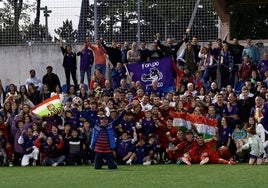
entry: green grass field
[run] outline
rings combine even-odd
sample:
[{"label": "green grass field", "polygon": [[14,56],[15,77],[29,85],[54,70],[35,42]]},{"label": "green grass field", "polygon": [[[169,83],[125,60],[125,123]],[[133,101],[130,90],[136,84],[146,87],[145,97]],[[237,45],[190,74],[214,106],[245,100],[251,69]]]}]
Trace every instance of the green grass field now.
[{"label": "green grass field", "polygon": [[162,165],[140,166],[136,165],[128,166],[121,166],[116,170],[109,170],[106,165],[102,170],[94,170],[93,166],[78,166],[70,167],[71,166],[56,167],[0,167],[0,188],[18,188],[22,187],[35,188],[35,187],[42,188],[68,187],[111,188],[148,188],[156,188],[160,187],[167,188],[180,188],[184,187],[201,188],[205,188],[209,187],[214,188],[268,188],[268,165],[266,164],[259,166],[251,166],[247,164],[229,165],[206,165],[202,166],[196,165],[189,166],[183,165],[179,166],[174,164],[175,165]]}]

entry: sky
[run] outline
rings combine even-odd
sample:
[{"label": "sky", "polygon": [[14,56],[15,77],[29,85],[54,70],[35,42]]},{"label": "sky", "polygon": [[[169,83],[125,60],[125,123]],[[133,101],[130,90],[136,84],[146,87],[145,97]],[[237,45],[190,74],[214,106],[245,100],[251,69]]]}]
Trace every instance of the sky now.
[{"label": "sky", "polygon": [[[83,0],[41,0],[41,7],[43,7],[47,6],[49,11],[50,9],[52,12],[48,18],[48,25],[49,31],[52,36],[56,35],[57,36],[54,32],[54,29],[56,29],[62,26],[63,21],[67,20],[65,19],[72,20],[74,29],[77,29],[79,20],[81,1]],[[45,23],[45,18],[42,10],[40,14],[40,21],[43,26]]]},{"label": "sky", "polygon": [[[77,29],[79,20],[81,1],[83,0],[41,0],[41,7],[43,7],[47,6],[49,11],[50,9],[52,12],[48,18],[48,23],[49,33],[53,36],[59,37],[55,34],[54,29],[56,29],[62,26],[63,21],[67,21],[65,19],[72,20],[73,25],[74,29]],[[40,21],[42,25],[45,25],[45,18],[43,12],[44,11],[41,11],[40,16]],[[35,0],[28,0],[31,2],[35,2]]]}]

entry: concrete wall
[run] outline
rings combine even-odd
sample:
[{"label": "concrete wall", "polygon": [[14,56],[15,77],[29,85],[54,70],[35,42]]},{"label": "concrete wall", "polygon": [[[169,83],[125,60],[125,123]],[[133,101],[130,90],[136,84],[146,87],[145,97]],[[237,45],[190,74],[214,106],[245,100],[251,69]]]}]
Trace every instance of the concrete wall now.
[{"label": "concrete wall", "polygon": [[[0,78],[2,81],[3,86],[8,85],[6,84],[13,83],[19,85],[24,84],[26,79],[29,77],[29,70],[34,69],[36,70],[36,75],[42,80],[43,75],[46,73],[46,67],[50,64],[53,68],[53,72],[58,75],[62,84],[66,83],[64,72],[62,65],[63,58],[62,54],[58,45],[39,45],[37,46],[0,46]],[[77,71],[77,78],[80,78],[79,71]],[[81,46],[75,47],[73,48],[79,49]],[[79,66],[79,58],[77,58],[78,62],[78,68]]]},{"label": "concrete wall", "polygon": [[[53,72],[58,74],[62,85],[66,83],[64,72],[62,65],[63,58],[62,54],[58,45],[37,45],[35,46],[0,46],[0,79],[2,80],[3,86],[13,83],[18,86],[25,83],[25,81],[29,76],[29,72],[32,68],[36,70],[36,75],[42,80],[43,75],[46,73],[46,68],[49,64],[54,68]],[[77,60],[78,66],[77,75],[78,83],[80,80],[79,66],[80,64],[80,59],[78,56]],[[80,50],[83,46],[73,46],[74,51]],[[268,44],[268,40],[263,40],[266,47]],[[204,46],[206,43],[200,41],[200,45]],[[240,44],[245,45],[245,41],[240,41]],[[254,43],[258,40],[254,40],[253,43]],[[182,49],[185,47],[183,46],[180,48]]]}]

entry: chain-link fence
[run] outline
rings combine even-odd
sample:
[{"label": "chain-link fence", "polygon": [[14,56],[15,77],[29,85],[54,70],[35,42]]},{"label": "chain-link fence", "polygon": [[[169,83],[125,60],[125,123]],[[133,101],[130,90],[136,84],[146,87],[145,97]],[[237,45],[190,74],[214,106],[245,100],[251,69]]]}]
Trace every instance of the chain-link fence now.
[{"label": "chain-link fence", "polygon": [[197,0],[56,0],[23,0],[21,5],[19,0],[4,0],[0,2],[0,45],[26,44],[30,45],[44,43],[56,43],[60,35],[69,43],[81,42],[85,40],[86,36],[90,37],[94,40],[100,36],[108,41],[115,39],[121,42],[126,41],[153,41],[155,33],[161,33],[164,39],[169,37],[177,39],[181,38],[190,22],[192,16],[194,15],[193,23],[190,36],[195,36],[200,40],[215,40],[218,36],[218,18],[210,0],[201,0],[198,4],[195,15],[193,13]]}]

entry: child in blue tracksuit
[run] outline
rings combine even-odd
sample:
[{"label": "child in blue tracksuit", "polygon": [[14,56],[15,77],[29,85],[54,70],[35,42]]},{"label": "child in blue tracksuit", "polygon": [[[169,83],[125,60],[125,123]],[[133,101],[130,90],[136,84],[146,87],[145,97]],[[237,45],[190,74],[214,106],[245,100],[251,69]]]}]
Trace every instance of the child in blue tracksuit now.
[{"label": "child in blue tracksuit", "polygon": [[125,110],[121,112],[117,118],[111,122],[108,122],[108,117],[104,115],[99,117],[100,119],[100,123],[99,123],[98,119],[94,120],[84,111],[81,112],[81,116],[87,120],[90,124],[93,129],[92,138],[90,147],[94,150],[96,154],[95,157],[95,169],[101,169],[104,163],[104,160],[106,160],[109,169],[116,169],[117,165],[114,160],[113,150],[114,150],[116,146],[115,141],[114,132],[114,128],[120,123],[124,116],[127,109],[128,110],[130,110],[131,106],[129,106],[131,105],[127,106]]}]

